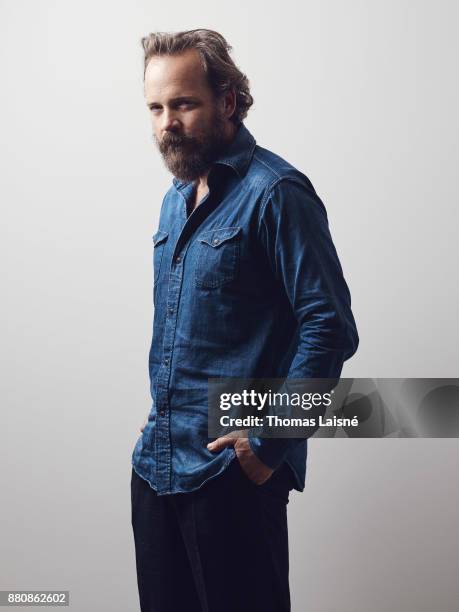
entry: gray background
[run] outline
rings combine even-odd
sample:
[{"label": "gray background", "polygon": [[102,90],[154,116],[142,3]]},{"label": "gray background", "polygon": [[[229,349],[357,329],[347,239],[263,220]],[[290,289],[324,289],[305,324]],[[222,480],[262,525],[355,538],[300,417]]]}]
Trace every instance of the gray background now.
[{"label": "gray background", "polygon": [[[171,180],[155,151],[143,97],[140,37],[150,31],[207,27],[221,31],[235,48],[234,57],[251,81],[255,102],[246,123],[260,143],[285,157],[308,175],[327,207],[332,233],[348,283],[361,340],[357,355],[344,366],[343,377],[457,377],[459,360],[457,260],[458,190],[458,4],[452,1],[377,0],[278,2],[195,2],[3,0],[0,5],[1,107],[2,320],[0,589],[70,589],[73,611],[138,611],[129,493],[131,453],[149,407],[147,360],[151,328],[151,236],[157,226],[160,202]],[[311,441],[306,492],[292,494],[289,506],[292,610],[360,612],[453,612],[459,598],[457,440],[313,440]]]}]

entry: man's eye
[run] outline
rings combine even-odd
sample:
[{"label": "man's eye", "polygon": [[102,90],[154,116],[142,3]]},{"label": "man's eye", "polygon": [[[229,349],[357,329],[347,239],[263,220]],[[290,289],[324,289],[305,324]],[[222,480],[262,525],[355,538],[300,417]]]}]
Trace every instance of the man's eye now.
[{"label": "man's eye", "polygon": [[181,108],[189,108],[193,106],[195,104],[192,102],[183,101],[185,102],[181,102],[179,106]]},{"label": "man's eye", "polygon": [[161,107],[160,106],[152,105],[149,107],[151,111],[156,111],[160,110]]}]

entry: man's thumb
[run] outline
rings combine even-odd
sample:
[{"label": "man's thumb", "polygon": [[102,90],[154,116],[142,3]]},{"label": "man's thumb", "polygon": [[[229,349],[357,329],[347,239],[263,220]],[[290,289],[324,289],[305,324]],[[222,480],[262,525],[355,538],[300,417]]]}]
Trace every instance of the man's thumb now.
[{"label": "man's thumb", "polygon": [[208,450],[213,451],[218,451],[226,447],[231,446],[235,443],[236,438],[228,436],[223,436],[208,444],[207,446]]}]

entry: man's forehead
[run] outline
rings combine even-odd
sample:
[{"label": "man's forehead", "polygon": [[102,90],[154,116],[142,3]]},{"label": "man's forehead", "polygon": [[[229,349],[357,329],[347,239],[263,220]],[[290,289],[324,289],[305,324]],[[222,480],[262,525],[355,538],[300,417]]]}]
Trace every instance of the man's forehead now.
[{"label": "man's forehead", "polygon": [[[166,95],[170,96],[179,95],[189,95],[193,92],[202,91],[203,86],[207,87],[207,81],[206,74],[203,67],[199,53],[193,49],[178,55],[155,56],[148,62],[145,74],[145,92],[148,97],[159,95]],[[183,93],[186,89],[187,94]]]}]

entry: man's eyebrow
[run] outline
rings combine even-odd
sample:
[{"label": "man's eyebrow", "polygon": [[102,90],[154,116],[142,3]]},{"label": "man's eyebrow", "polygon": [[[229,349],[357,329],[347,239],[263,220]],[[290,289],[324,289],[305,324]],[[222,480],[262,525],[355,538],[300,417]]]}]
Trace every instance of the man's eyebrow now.
[{"label": "man's eyebrow", "polygon": [[[187,95],[177,97],[173,98],[168,101],[169,104],[176,104],[183,101],[189,101],[198,102],[199,100],[198,98],[192,95],[187,96]],[[147,105],[162,104],[158,102],[154,101],[147,101]]]},{"label": "man's eyebrow", "polygon": [[198,100],[199,99],[195,97],[197,96],[179,96],[176,98],[172,98],[172,100],[169,100],[173,103],[181,102],[184,100],[192,100],[193,102],[197,102]]}]

